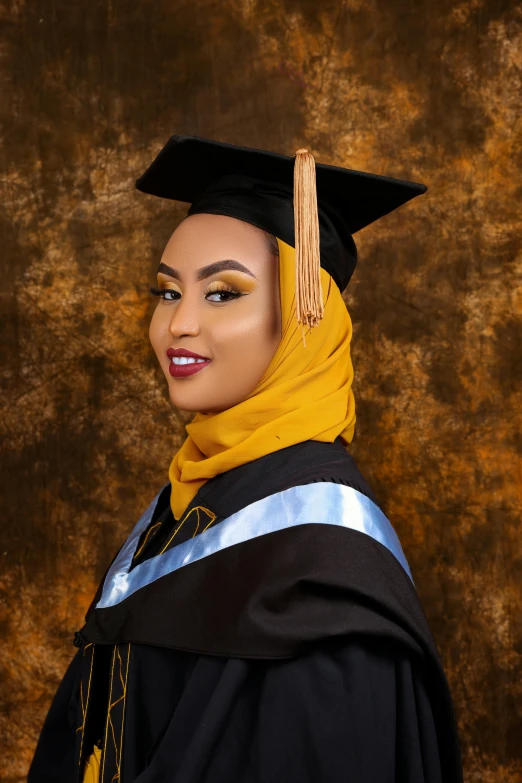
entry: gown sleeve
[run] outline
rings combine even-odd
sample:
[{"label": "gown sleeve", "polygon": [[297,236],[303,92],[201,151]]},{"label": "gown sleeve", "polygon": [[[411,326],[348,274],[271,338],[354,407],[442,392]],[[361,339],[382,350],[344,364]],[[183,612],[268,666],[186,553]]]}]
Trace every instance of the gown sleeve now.
[{"label": "gown sleeve", "polygon": [[74,780],[75,762],[76,728],[79,698],[82,658],[83,650],[79,649],[71,661],[56,692],[41,731],[28,775],[28,783],[50,783],[59,780]]},{"label": "gown sleeve", "polygon": [[[136,783],[224,783],[369,783],[442,783],[441,768],[434,717],[421,662],[400,643],[363,638],[357,640],[332,640],[296,658],[276,661],[227,659],[204,707],[201,700],[195,715],[193,698],[180,703],[147,766],[138,777]],[[192,675],[196,697],[197,666]]]}]

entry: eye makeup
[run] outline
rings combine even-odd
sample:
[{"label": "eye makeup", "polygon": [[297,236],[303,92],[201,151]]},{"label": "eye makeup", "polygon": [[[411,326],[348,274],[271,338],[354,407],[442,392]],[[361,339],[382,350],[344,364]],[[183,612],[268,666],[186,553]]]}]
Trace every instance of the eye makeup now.
[{"label": "eye makeup", "polygon": [[231,270],[227,270],[219,273],[219,280],[230,286],[232,288],[245,293],[249,293],[256,289],[259,283],[257,279],[237,271]]},{"label": "eye makeup", "polygon": [[162,298],[166,301],[175,301],[177,300],[170,295],[174,294],[180,293],[174,289],[166,288],[159,288],[151,286],[149,289],[151,295]]},{"label": "eye makeup", "polygon": [[[213,294],[223,295],[227,294],[231,298],[236,298],[242,296],[243,294],[233,286],[228,285],[222,281],[217,280],[210,283],[206,288],[204,294],[205,296]],[[218,299],[212,301],[223,301]]]},{"label": "eye makeup", "polygon": [[[257,280],[233,270],[227,270],[221,272],[219,276],[219,280],[214,280],[205,287],[203,294],[206,297],[213,294],[221,297],[208,301],[222,302],[248,294],[257,287]],[[176,301],[183,295],[178,287],[170,281],[163,282],[161,278],[163,273],[158,273],[158,282],[160,287],[150,287],[150,293],[155,296],[161,297],[166,301]]]},{"label": "eye makeup", "polygon": [[[228,301],[232,299],[239,298],[245,295],[234,288],[230,287],[219,281],[215,281],[208,286],[204,293],[204,297],[216,296],[219,298],[207,301],[221,302]],[[157,288],[151,286],[149,290],[152,295],[163,298],[166,301],[178,301],[180,297],[174,297],[173,294],[180,294],[175,289],[167,288]]]},{"label": "eye makeup", "polygon": [[180,289],[171,280],[164,282],[161,279],[160,274],[158,274],[158,287],[151,286],[149,289],[150,293],[154,296],[161,297],[166,301],[176,301],[181,295]]}]

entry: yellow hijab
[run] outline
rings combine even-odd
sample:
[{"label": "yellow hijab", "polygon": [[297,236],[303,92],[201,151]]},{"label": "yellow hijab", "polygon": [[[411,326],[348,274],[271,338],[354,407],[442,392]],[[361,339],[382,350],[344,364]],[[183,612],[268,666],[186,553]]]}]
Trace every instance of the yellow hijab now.
[{"label": "yellow hijab", "polygon": [[355,402],[352,390],[353,372],[350,350],[352,322],[341,294],[328,272],[321,268],[321,281],[325,313],[318,325],[306,333],[306,348],[303,343],[301,326],[295,318],[295,249],[278,238],[282,339],[261,381],[246,399],[231,408],[212,414],[197,413],[187,428],[188,436],[174,457],[169,469],[171,485],[171,506],[175,519],[179,519],[199,489],[208,479],[267,454],[307,440],[332,442],[340,435],[345,444],[352,442],[355,423]]}]

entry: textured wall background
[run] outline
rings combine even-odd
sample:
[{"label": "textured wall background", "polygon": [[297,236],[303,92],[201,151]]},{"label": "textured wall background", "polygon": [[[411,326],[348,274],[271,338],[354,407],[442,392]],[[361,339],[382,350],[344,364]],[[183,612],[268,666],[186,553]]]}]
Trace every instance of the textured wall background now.
[{"label": "textured wall background", "polygon": [[522,470],[522,304],[520,239],[520,76],[522,60],[522,11],[516,0],[349,0],[343,3],[326,0],[154,0],[3,1],[0,71],[2,117],[0,242],[1,374],[1,490],[3,499],[1,561],[2,644],[0,654],[3,780],[23,780],[49,701],[74,650],[71,640],[107,563],[143,509],[166,479],[170,459],[182,440],[187,413],[173,411],[146,335],[152,308],[148,293],[163,246],[186,210],[134,191],[134,181],[173,131],[292,153],[307,145],[320,161],[426,182],[429,193],[358,235],[360,262],[346,298],[354,323],[353,351],[358,422],[351,450],[399,533],[443,658],[456,702],[468,783],[522,781],[522,539],[520,525]]}]

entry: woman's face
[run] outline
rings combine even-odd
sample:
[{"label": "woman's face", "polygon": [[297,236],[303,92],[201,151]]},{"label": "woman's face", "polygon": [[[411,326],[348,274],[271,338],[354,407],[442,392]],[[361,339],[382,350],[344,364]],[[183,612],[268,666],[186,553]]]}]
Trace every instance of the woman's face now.
[{"label": "woman's face", "polygon": [[[167,380],[172,403],[183,410],[205,413],[218,412],[229,408],[244,400],[260,381],[281,340],[281,316],[278,259],[270,249],[266,234],[262,230],[240,220],[226,216],[206,214],[196,214],[186,218],[173,233],[163,253],[157,276],[157,286],[161,293],[150,324],[150,340]],[[205,362],[181,363],[170,355],[184,349],[205,358]]]}]

